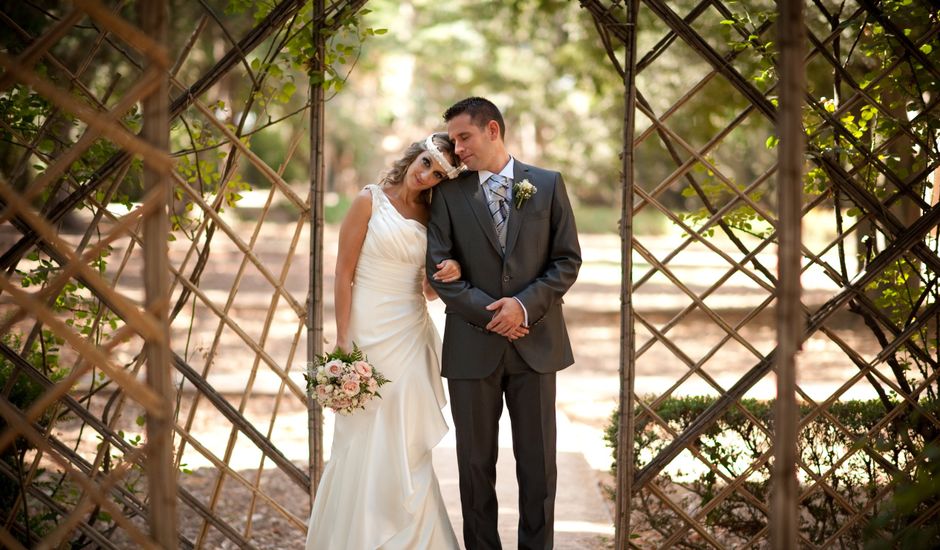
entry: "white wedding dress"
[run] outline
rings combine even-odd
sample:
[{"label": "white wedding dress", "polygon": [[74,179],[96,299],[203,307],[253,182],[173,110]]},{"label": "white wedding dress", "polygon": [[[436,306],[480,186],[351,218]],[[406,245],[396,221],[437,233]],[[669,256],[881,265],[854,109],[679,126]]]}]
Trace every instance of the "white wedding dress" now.
[{"label": "white wedding dress", "polygon": [[350,336],[376,368],[392,381],[380,389],[381,397],[370,401],[365,408],[347,416],[337,415],[330,457],[320,482],[310,518],[306,550],[455,549],[459,546],[446,511],[432,463],[431,449],[439,442],[448,429],[440,409],[446,404],[439,368],[440,339],[428,313],[422,290],[426,244],[426,228],[419,222],[402,217],[379,186],[369,185],[372,196],[372,213],[358,263],[353,286]]}]

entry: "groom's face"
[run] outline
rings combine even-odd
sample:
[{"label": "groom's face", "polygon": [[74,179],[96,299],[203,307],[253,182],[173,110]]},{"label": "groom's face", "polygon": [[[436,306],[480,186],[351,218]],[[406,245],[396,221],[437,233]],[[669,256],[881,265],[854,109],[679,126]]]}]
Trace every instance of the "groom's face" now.
[{"label": "groom's face", "polygon": [[469,114],[465,113],[452,118],[447,124],[448,134],[455,144],[455,151],[467,168],[471,170],[491,169],[489,165],[498,151],[497,142],[499,138],[499,128],[496,122],[492,121],[483,127],[477,126],[472,120]]}]

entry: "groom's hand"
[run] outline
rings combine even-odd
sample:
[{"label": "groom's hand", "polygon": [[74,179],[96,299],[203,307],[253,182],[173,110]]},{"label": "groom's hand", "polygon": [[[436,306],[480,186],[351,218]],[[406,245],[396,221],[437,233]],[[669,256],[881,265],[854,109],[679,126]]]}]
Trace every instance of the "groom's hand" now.
[{"label": "groom's hand", "polygon": [[528,328],[523,326],[519,326],[513,331],[506,335],[507,339],[511,341],[514,341],[528,334],[529,330]]},{"label": "groom's hand", "polygon": [[[490,322],[487,324],[486,329],[513,340],[525,335],[528,331],[522,325],[525,319],[522,307],[517,300],[511,297],[502,298],[490,304],[485,308],[489,311],[496,311]],[[522,328],[525,332],[517,330]]]}]

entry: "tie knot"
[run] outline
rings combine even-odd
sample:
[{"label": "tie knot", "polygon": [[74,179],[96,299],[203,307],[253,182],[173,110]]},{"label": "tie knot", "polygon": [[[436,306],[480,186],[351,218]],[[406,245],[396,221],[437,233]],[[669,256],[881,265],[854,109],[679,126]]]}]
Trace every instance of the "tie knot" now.
[{"label": "tie knot", "polygon": [[506,190],[509,186],[509,181],[506,177],[499,174],[494,174],[490,176],[489,181],[490,188],[493,190]]}]

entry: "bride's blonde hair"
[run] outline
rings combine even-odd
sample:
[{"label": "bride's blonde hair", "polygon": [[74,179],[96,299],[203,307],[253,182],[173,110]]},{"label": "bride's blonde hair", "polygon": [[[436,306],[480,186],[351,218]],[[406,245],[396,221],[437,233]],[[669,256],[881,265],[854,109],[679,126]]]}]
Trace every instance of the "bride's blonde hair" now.
[{"label": "bride's blonde hair", "polygon": [[[420,140],[413,143],[406,148],[401,158],[393,162],[390,168],[384,174],[380,180],[380,185],[385,186],[395,186],[402,183],[408,168],[421,153],[427,150],[425,140]],[[434,144],[448,159],[452,165],[458,165],[459,161],[456,156],[453,141],[452,143],[447,134],[443,132],[438,132],[431,135]]]}]

